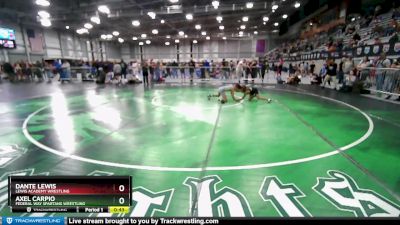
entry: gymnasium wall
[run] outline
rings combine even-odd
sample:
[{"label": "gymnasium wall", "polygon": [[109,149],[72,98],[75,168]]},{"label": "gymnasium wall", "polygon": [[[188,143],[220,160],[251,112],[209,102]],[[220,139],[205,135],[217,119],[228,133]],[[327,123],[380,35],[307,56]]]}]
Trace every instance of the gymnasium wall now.
[{"label": "gymnasium wall", "polygon": [[[60,58],[79,59],[87,60],[91,57],[89,53],[90,51],[88,39],[80,37],[71,32],[60,32],[50,29],[46,29],[42,27],[25,26],[11,23],[6,24],[0,24],[1,27],[10,28],[15,30],[16,41],[17,49],[2,49],[2,61],[9,61],[13,63],[19,60],[26,60],[32,62],[44,59]],[[95,55],[100,56],[96,51]]]},{"label": "gymnasium wall", "polygon": [[[34,62],[43,58],[48,59],[61,58],[72,59],[93,60],[89,39],[86,35],[81,36],[72,31],[60,31],[49,28],[18,25],[18,24],[9,23],[0,25],[2,27],[14,29],[16,33],[16,49],[0,49],[0,61],[8,61],[13,63],[19,60],[24,60]],[[170,40],[171,46],[165,46],[164,42],[160,42],[142,46],[143,50],[143,59],[151,59],[169,61],[178,60],[179,55],[179,61],[189,61],[192,55],[193,59],[198,60],[208,59],[209,60],[235,59],[244,58],[256,58],[256,39],[244,38],[239,40],[198,40],[198,44],[193,44],[192,54],[190,50],[191,45],[190,40],[181,39],[179,45],[179,52],[173,39]],[[141,53],[138,41],[134,42],[131,41],[121,44],[115,41],[105,42],[97,40],[92,40],[94,60],[109,60],[113,61],[123,59],[126,61],[137,60],[141,60]],[[278,45],[279,40],[264,36],[257,39],[266,41],[265,52]],[[37,43],[41,43],[40,47]],[[30,40],[32,38],[37,40]]]},{"label": "gymnasium wall", "polygon": [[[179,61],[189,61],[192,56],[196,60],[209,59],[207,60],[216,59],[223,59],[252,58],[256,56],[256,40],[249,39],[247,40],[211,40],[209,41],[205,40],[201,41],[199,40],[197,44],[193,44],[192,49],[192,55],[190,49],[191,45],[190,40],[180,40],[178,52],[178,47],[174,42],[174,40],[170,40],[171,45],[167,46],[160,43],[142,46],[143,52],[143,59],[158,59],[166,61],[170,61],[177,60],[179,55]],[[127,60],[129,56],[133,59],[141,59],[140,46],[136,43],[131,43],[129,44],[123,44],[122,51],[124,60]],[[130,49],[130,54],[128,54],[128,49]]]}]

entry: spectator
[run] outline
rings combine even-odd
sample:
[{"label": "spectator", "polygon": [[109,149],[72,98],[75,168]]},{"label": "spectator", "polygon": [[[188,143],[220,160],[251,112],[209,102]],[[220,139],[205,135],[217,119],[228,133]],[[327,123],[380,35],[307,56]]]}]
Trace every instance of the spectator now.
[{"label": "spectator", "polygon": [[382,44],[382,43],[379,37],[375,37],[374,41],[374,45],[378,45]]},{"label": "spectator", "polygon": [[392,18],[398,20],[400,19],[400,8],[398,7],[399,8],[394,8],[392,15]]},{"label": "spectator", "polygon": [[17,77],[15,73],[14,74],[14,69],[12,65],[10,63],[6,62],[3,65],[3,70],[5,74],[6,74],[8,79],[12,82],[16,81],[17,79]]},{"label": "spectator", "polygon": [[336,77],[337,81],[338,84],[342,84],[344,77],[344,73],[343,68],[346,61],[346,59],[347,58],[343,57],[340,62],[339,65],[337,75]]},{"label": "spectator", "polygon": [[120,83],[121,82],[122,68],[120,64],[116,62],[115,61],[113,68],[114,75],[114,79],[116,83]]},{"label": "spectator", "polygon": [[327,62],[327,70],[326,75],[324,79],[322,84],[322,88],[324,88],[326,83],[327,81],[329,86],[331,81],[332,81],[332,77],[336,77],[337,73],[337,65],[334,60],[335,59],[328,59]]},{"label": "spectator", "polygon": [[65,80],[69,80],[71,76],[71,68],[70,64],[68,60],[63,60],[63,62],[61,66],[62,70],[61,76],[60,77],[61,83]]},{"label": "spectator", "polygon": [[381,13],[382,9],[382,6],[381,5],[377,5],[375,8],[374,13],[375,18],[377,16]]},{"label": "spectator", "polygon": [[395,44],[393,43],[399,42],[400,38],[399,37],[399,32],[394,32],[396,33],[393,33],[389,40],[390,45],[391,44]]},{"label": "spectator", "polygon": [[104,84],[106,79],[106,74],[101,66],[100,68],[99,66],[98,71],[98,75],[96,81],[97,84]]},{"label": "spectator", "polygon": [[[397,97],[396,101],[400,101],[400,58],[399,56],[393,64],[392,64],[391,68],[397,69],[393,71],[396,80],[394,81],[396,82],[392,82],[395,84],[394,91],[399,94],[398,99]],[[389,98],[388,96],[388,100],[391,96],[391,94]]]},{"label": "spectator", "polygon": [[149,66],[147,62],[144,62],[142,67],[143,79],[143,84],[148,86],[149,84]]},{"label": "spectator", "polygon": [[390,60],[386,58],[386,54],[384,53],[382,53],[375,65],[376,69],[377,67],[376,76],[376,89],[382,92],[384,87],[383,87],[385,79],[386,70],[383,69],[386,68],[390,68],[391,64]]},{"label": "spectator", "polygon": [[310,71],[311,75],[314,75],[315,67],[316,66],[314,61],[312,61],[310,65]]},{"label": "spectator", "polygon": [[361,38],[359,34],[357,33],[354,34],[352,39],[354,39],[352,40],[356,42],[356,43],[361,40]]},{"label": "spectator", "polygon": [[121,73],[124,79],[125,78],[126,80],[127,71],[128,67],[126,63],[125,63],[123,59],[121,59],[121,64],[120,62],[121,68]]},{"label": "spectator", "polygon": [[222,78],[226,80],[229,78],[229,71],[230,71],[228,62],[224,59],[222,61],[222,71],[223,73],[221,77]]},{"label": "spectator", "polygon": [[243,66],[243,62],[241,61],[237,63],[236,72],[236,78],[240,80],[243,75],[244,68]]},{"label": "spectator", "polygon": [[192,58],[189,63],[190,80],[190,82],[194,82],[193,81],[195,70],[195,68],[196,64]]},{"label": "spectator", "polygon": [[[392,93],[395,92],[400,93],[400,82],[399,84],[400,78],[400,57],[396,59],[391,66],[392,69],[387,71],[386,72],[385,77],[385,81],[384,85],[385,87],[385,91]],[[386,98],[386,99],[390,99],[392,96],[390,93]],[[400,96],[397,97],[396,101],[400,101]]]}]

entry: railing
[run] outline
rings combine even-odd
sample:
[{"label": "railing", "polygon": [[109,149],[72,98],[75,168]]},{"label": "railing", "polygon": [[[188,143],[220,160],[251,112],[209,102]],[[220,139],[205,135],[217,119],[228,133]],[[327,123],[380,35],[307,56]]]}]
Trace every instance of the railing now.
[{"label": "railing", "polygon": [[383,68],[369,67],[365,67],[360,69],[359,74],[359,80],[361,84],[363,89],[370,91],[371,93],[375,93],[379,95],[384,94],[391,95],[400,96],[400,68]]},{"label": "railing", "polygon": [[66,68],[56,69],[52,67],[50,68],[37,67],[34,66],[26,68],[14,68],[14,71],[11,73],[6,73],[7,78],[12,81],[23,80],[37,81],[44,80],[49,80],[59,75],[60,80],[92,80],[95,78],[96,74],[92,72],[91,68],[81,67],[71,67],[68,69]]}]

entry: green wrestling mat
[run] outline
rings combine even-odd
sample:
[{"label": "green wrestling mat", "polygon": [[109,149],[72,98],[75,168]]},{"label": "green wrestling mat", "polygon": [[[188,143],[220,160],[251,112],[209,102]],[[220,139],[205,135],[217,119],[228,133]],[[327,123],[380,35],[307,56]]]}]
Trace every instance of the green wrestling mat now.
[{"label": "green wrestling mat", "polygon": [[[11,215],[7,203],[7,176],[12,174],[33,175],[131,175],[133,179],[133,206],[129,214],[116,214],[112,216],[180,216],[229,217],[252,216],[257,217],[304,216],[325,217],[338,216],[343,217],[400,216],[400,190],[400,159],[398,131],[399,111],[361,107],[320,95],[299,90],[261,89],[261,94],[274,99],[271,104],[261,101],[235,103],[228,94],[229,103],[220,105],[215,98],[208,102],[206,96],[217,91],[211,87],[160,87],[145,92],[124,88],[119,89],[87,90],[78,94],[55,93],[50,97],[40,97],[27,100],[0,103],[0,193],[1,215]],[[112,214],[89,214],[85,216],[103,216]],[[36,213],[29,216],[56,215]]]}]

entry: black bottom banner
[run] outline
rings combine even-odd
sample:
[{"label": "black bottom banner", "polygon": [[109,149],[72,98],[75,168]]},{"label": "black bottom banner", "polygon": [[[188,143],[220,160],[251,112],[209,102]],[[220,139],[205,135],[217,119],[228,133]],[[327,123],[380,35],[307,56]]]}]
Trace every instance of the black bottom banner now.
[{"label": "black bottom banner", "polygon": [[221,225],[228,224],[238,224],[242,225],[255,224],[296,224],[300,223],[313,224],[318,224],[318,225],[331,223],[337,225],[337,223],[358,223],[360,222],[368,224],[368,223],[375,224],[396,224],[399,222],[399,218],[383,219],[370,219],[328,218],[307,218],[309,219],[301,218],[252,218],[228,218],[230,219],[222,218],[183,218],[179,217],[151,218],[102,218],[76,218],[68,217],[66,223],[68,225],[80,225],[84,224],[103,225],[158,225],[181,224],[193,224],[200,225],[217,224]]}]

